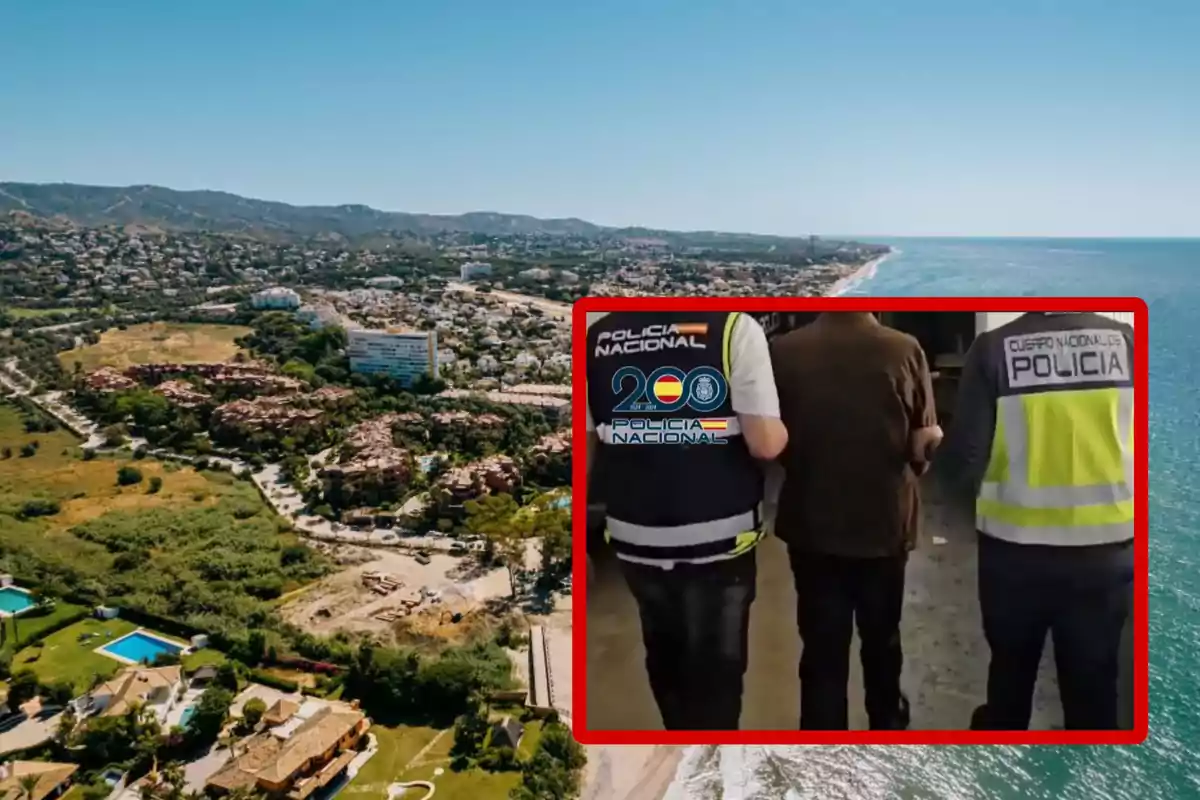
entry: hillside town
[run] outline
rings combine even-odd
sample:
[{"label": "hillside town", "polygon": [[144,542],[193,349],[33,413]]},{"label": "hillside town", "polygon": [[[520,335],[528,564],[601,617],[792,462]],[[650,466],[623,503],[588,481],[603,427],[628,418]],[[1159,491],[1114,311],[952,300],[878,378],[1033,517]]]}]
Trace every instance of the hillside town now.
[{"label": "hillside town", "polygon": [[[36,800],[71,793],[93,800],[175,800],[183,795],[306,799],[393,792],[410,780],[473,800],[504,797],[553,771],[576,793],[592,780],[583,749],[571,739],[570,549],[571,411],[570,300],[583,294],[698,294],[717,284],[725,294],[818,294],[882,255],[886,248],[800,239],[789,252],[683,246],[652,238],[424,233],[421,246],[283,242],[226,234],[84,227],[17,213],[0,223],[0,388],[9,396],[0,427],[6,446],[0,470],[22,469],[7,502],[21,531],[47,545],[29,558],[0,532],[0,568],[12,609],[0,623],[9,716],[0,721],[0,753],[16,754],[8,775],[40,775]],[[76,542],[102,570],[49,554],[62,541]],[[174,575],[172,584],[129,569],[145,560]],[[454,680],[440,672],[465,659],[475,666]],[[559,738],[555,760],[532,758]],[[59,489],[50,474],[75,475]]]}]

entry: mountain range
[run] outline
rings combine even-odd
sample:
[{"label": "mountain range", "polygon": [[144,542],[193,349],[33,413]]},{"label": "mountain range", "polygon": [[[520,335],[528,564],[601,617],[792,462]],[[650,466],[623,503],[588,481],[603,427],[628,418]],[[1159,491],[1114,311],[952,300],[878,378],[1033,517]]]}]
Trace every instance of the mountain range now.
[{"label": "mountain range", "polygon": [[401,239],[455,232],[485,235],[538,235],[612,239],[655,238],[682,245],[700,246],[784,243],[794,245],[808,239],[713,232],[676,232],[637,228],[611,228],[574,218],[544,219],[525,215],[485,212],[445,215],[381,211],[364,205],[305,206],[248,198],[225,192],[205,190],[182,191],[151,185],[109,187],[62,183],[49,184],[0,182],[0,213],[21,212],[48,219],[64,219],[82,226],[139,226],[166,231],[206,231],[288,239],[328,237],[358,240],[380,236]]}]

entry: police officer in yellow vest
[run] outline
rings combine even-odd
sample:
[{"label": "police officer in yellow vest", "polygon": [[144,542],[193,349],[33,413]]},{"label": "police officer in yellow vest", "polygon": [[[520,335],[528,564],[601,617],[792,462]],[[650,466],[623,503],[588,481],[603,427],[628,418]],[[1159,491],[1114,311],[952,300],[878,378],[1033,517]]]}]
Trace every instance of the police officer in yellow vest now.
[{"label": "police officer in yellow vest", "polygon": [[955,415],[933,466],[943,485],[973,495],[978,537],[979,596],[985,636],[991,651],[986,704],[975,711],[973,729],[1020,730],[1029,728],[1037,672],[1047,633],[1052,635],[1065,727],[1070,730],[1116,729],[1120,640],[1132,603],[1134,515],[1133,418],[1133,330],[1129,325],[1092,313],[1030,313],[976,338],[966,358]]},{"label": "police officer in yellow vest", "polygon": [[588,465],[590,478],[593,452],[603,459],[604,486],[597,489],[606,506],[608,541],[618,558],[626,581],[638,605],[649,681],[666,730],[729,730],[738,728],[747,655],[749,611],[755,596],[755,545],[761,540],[762,466],[755,460],[776,458],[786,444],[766,337],[757,321],[743,314],[724,312],[614,312],[589,321],[587,344]]}]

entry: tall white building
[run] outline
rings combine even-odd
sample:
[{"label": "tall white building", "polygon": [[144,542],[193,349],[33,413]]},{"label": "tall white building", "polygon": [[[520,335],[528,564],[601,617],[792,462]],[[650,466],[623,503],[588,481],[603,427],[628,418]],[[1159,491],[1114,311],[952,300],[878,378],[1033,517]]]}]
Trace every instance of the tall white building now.
[{"label": "tall white building", "polygon": [[251,306],[256,309],[280,309],[293,310],[299,308],[301,301],[299,294],[292,290],[282,287],[271,287],[258,292],[251,296]]},{"label": "tall white building", "polygon": [[348,331],[347,351],[352,372],[371,374],[385,374],[395,379],[405,386],[411,386],[420,375],[437,376],[437,331],[416,331],[352,329]]},{"label": "tall white building", "polygon": [[468,262],[461,265],[460,272],[460,279],[463,281],[469,281],[478,277],[489,276],[492,272],[492,264],[485,262]]}]

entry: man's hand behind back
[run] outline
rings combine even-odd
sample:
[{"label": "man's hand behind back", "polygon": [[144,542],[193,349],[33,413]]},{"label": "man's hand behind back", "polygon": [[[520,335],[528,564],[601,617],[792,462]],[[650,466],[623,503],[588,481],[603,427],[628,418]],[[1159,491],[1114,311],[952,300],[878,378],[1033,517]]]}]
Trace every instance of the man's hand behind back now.
[{"label": "man's hand behind back", "polygon": [[924,475],[928,470],[934,453],[944,437],[943,431],[938,424],[917,429],[912,434],[910,438],[910,461],[915,472],[919,475]]}]

